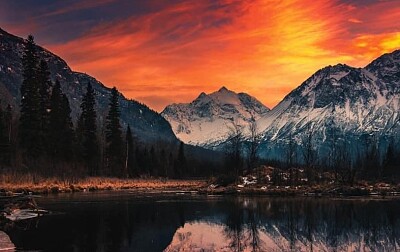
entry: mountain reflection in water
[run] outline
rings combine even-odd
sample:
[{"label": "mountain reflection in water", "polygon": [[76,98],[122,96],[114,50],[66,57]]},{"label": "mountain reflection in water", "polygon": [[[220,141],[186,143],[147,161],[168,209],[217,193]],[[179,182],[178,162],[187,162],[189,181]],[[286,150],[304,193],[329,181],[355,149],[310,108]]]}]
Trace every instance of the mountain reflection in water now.
[{"label": "mountain reflection in water", "polygon": [[10,227],[6,231],[17,248],[27,250],[60,251],[241,251],[395,251],[400,249],[400,200],[394,199],[380,200],[295,198],[239,197],[230,197],[212,198],[204,196],[184,196],[140,197],[125,193],[94,194],[46,197],[40,200],[40,205],[56,214],[42,217],[38,222],[23,229]]}]

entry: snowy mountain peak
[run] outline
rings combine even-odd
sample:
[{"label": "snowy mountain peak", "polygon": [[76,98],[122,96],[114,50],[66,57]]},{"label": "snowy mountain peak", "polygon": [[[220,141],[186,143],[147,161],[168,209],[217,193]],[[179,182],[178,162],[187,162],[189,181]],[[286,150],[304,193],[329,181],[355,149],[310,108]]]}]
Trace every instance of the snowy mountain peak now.
[{"label": "snowy mountain peak", "polygon": [[255,98],[245,93],[237,93],[230,90],[225,87],[221,87],[218,91],[209,94],[201,93],[195,100],[190,103],[182,104],[173,104],[166,107],[162,114],[170,123],[176,135],[184,142],[199,145],[210,145],[225,140],[230,128],[234,124],[238,124],[244,127],[253,119],[257,119],[265,115],[270,110]]}]

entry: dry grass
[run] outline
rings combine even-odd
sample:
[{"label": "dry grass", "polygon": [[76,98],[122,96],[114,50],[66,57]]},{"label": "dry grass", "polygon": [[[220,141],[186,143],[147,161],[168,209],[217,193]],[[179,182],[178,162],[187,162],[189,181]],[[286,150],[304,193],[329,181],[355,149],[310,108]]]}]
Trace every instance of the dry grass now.
[{"label": "dry grass", "polygon": [[89,177],[81,179],[74,179],[46,178],[31,174],[0,174],[0,190],[8,192],[31,192],[40,194],[51,193],[85,191],[108,190],[116,190],[131,189],[140,191],[155,190],[153,191],[176,190],[197,190],[206,186],[206,181],[202,180],[182,180],[160,179],[151,178],[149,179],[125,179],[102,177]]}]

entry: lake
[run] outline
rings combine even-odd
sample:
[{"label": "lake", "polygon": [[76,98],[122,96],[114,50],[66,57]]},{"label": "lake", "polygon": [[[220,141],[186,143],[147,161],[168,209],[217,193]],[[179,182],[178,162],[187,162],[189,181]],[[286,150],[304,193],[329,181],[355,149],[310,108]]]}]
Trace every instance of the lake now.
[{"label": "lake", "polygon": [[400,199],[351,199],[293,198],[249,197],[231,196],[212,197],[208,196],[171,194],[165,195],[138,195],[134,192],[124,191],[122,192],[104,192],[65,194],[45,196],[38,199],[38,204],[52,213],[39,219],[21,223],[6,228],[6,232],[19,251],[205,251],[393,251],[400,250]]}]

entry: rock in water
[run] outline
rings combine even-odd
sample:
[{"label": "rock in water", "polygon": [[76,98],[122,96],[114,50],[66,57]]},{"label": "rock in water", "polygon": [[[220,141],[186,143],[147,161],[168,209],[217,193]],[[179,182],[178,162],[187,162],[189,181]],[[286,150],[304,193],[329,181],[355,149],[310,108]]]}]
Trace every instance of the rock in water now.
[{"label": "rock in water", "polygon": [[11,252],[16,251],[15,248],[15,246],[10,239],[10,238],[5,232],[1,231],[0,232],[0,251],[3,252],[3,251],[7,252]]}]

